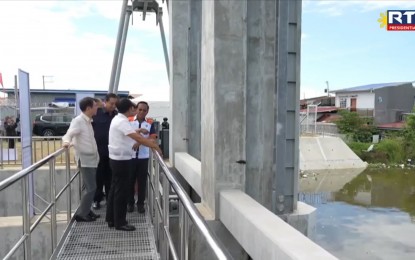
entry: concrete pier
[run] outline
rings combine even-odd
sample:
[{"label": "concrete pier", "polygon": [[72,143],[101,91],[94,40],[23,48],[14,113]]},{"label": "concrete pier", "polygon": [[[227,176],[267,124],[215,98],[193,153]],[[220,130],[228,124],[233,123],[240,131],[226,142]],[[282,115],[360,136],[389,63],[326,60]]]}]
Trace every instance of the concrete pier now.
[{"label": "concrete pier", "polygon": [[277,214],[288,214],[295,210],[298,179],[299,147],[298,116],[299,109],[300,41],[301,1],[271,1],[263,0],[253,1],[243,0],[239,1],[227,0],[209,1],[186,0],[170,2],[170,62],[171,104],[173,114],[170,136],[170,151],[172,165],[175,166],[174,153],[185,152],[202,162],[202,200],[217,218],[218,195],[221,190],[235,188],[246,192],[261,204]]}]

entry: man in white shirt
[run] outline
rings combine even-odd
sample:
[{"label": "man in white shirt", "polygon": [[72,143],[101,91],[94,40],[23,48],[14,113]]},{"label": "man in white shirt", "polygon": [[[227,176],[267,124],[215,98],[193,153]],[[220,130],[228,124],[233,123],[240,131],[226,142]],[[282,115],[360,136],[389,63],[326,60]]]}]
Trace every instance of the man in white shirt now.
[{"label": "man in white shirt", "polygon": [[128,224],[126,220],[127,204],[128,193],[129,173],[131,166],[132,160],[131,156],[135,143],[147,146],[156,150],[160,153],[162,152],[154,140],[144,138],[133,129],[128,120],[128,117],[135,115],[136,107],[132,101],[124,98],[117,102],[118,115],[113,118],[109,132],[109,143],[108,147],[109,151],[110,165],[112,172],[112,182],[109,196],[107,204],[106,220],[109,227],[114,227],[118,230],[127,231],[131,231],[136,230],[134,226]]},{"label": "man in white shirt", "polygon": [[94,99],[90,97],[84,97],[79,103],[82,113],[73,119],[67,132],[62,138],[63,143],[63,147],[67,148],[72,144],[75,150],[75,156],[86,192],[83,196],[78,210],[75,216],[75,220],[79,222],[87,222],[94,221],[100,216],[91,211],[91,207],[96,189],[96,171],[99,160],[97,145],[94,137],[94,133],[91,122],[93,117],[96,113],[98,107]]}]

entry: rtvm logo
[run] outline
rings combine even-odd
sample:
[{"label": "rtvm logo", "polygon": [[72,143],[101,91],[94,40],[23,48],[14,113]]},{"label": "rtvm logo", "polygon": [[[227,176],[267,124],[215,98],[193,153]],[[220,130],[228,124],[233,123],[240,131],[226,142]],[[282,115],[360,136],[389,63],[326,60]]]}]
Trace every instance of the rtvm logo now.
[{"label": "rtvm logo", "polygon": [[385,13],[381,13],[379,18],[378,21],[380,24],[381,28],[385,27],[389,31],[415,31],[415,10],[388,10],[386,14]]}]

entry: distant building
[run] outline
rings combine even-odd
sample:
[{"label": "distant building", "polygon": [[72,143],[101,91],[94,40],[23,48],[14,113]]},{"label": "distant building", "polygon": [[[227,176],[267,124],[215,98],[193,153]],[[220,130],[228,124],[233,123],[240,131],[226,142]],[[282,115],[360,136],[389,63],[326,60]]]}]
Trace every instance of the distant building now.
[{"label": "distant building", "polygon": [[411,82],[399,82],[397,83],[390,83],[372,84],[337,90],[331,91],[331,93],[336,93],[335,104],[339,109],[346,109],[357,112],[362,116],[373,117],[376,125],[380,125],[402,121],[402,115],[405,113],[410,113],[413,109],[415,98],[415,89]]},{"label": "distant building", "polygon": [[300,118],[302,124],[317,122],[332,122],[335,118],[338,109],[335,106],[335,97],[327,96],[321,96],[317,97],[305,99],[300,100],[300,110],[301,120]]}]

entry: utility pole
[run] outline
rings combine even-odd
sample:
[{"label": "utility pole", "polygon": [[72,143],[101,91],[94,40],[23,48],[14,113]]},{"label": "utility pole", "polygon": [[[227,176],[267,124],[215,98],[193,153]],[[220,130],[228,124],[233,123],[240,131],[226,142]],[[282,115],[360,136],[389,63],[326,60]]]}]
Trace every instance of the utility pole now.
[{"label": "utility pole", "polygon": [[327,92],[327,96],[330,97],[329,90],[329,83],[330,82],[326,81],[327,89],[326,87],[325,92]]},{"label": "utility pole", "polygon": [[[45,90],[45,83],[52,83],[53,81],[53,76],[47,75],[42,75],[43,86],[43,90]],[[47,78],[52,78],[51,80],[47,81],[49,79]],[[45,80],[46,77],[46,82]]]}]

